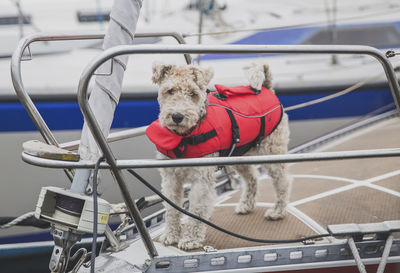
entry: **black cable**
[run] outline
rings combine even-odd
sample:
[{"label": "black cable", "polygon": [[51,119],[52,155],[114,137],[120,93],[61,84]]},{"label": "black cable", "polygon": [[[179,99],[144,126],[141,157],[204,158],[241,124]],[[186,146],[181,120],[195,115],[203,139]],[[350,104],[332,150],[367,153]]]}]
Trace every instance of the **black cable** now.
[{"label": "black cable", "polygon": [[309,240],[330,236],[332,235],[328,233],[310,236],[297,239],[281,240],[269,240],[253,238],[238,234],[230,231],[218,226],[213,223],[206,220],[183,209],[174,203],[165,196],[137,173],[131,169],[126,170],[133,175],[141,182],[147,187],[162,198],[166,202],[171,206],[180,212],[201,222],[213,228],[232,236],[241,239],[254,242],[263,243],[292,243],[303,242]]},{"label": "black cable", "polygon": [[105,159],[102,157],[100,158],[99,158],[95,165],[93,175],[93,231],[92,248],[90,268],[90,273],[94,273],[95,267],[95,261],[97,245],[97,231],[98,219],[98,215],[97,184],[97,177],[100,163]]}]

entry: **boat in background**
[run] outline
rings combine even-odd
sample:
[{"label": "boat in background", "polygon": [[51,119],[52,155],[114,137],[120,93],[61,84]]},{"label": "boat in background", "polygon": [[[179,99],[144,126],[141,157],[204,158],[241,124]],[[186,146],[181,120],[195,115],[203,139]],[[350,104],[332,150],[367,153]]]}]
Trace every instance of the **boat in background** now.
[{"label": "boat in background", "polygon": [[[267,45],[282,44],[361,44],[373,46],[385,51],[400,48],[400,5],[394,1],[357,1],[349,4],[345,1],[336,1],[336,6],[325,6],[330,3],[312,0],[303,3],[291,2],[284,6],[263,1],[253,1],[252,5],[244,6],[237,0],[224,4],[216,4],[204,16],[202,33],[195,33],[198,29],[198,20],[191,20],[200,12],[185,1],[169,0],[157,5],[157,1],[145,1],[142,14],[137,27],[143,32],[164,32],[166,28],[161,28],[167,20],[170,28],[184,35],[186,44],[197,44],[200,36],[202,44],[263,44]],[[274,86],[285,107],[317,98],[346,88],[356,83],[376,76],[377,62],[368,57],[356,55],[348,56],[267,56],[204,55],[194,61],[215,68],[215,77],[212,83],[223,83],[227,85],[244,84],[244,76],[241,67],[255,61],[264,61],[270,64],[274,80]],[[25,55],[33,55],[33,60],[24,63],[22,74],[25,84],[52,129],[75,131],[81,129],[83,121],[76,102],[76,83],[85,64],[99,53],[101,40],[55,42],[36,42]],[[109,16],[110,2],[83,1],[67,3],[41,0],[41,5],[21,1],[21,10],[30,12],[23,16],[29,18],[23,28],[24,34],[40,29],[47,32],[68,33],[72,30],[89,31],[104,29]],[[150,83],[152,61],[185,62],[181,56],[137,56],[132,58],[124,82],[124,91],[113,127],[117,129],[137,127],[148,124],[157,117],[156,88]],[[346,124],[363,115],[378,111],[382,107],[390,107],[390,94],[382,77],[368,81],[360,89],[364,91],[347,95],[355,98],[345,100],[352,106],[341,112],[331,111],[334,106],[329,102],[310,107],[301,112],[295,110],[290,114],[293,124],[304,121],[330,119],[333,124]],[[36,129],[18,102],[12,90],[11,78],[5,77],[0,84],[0,114],[1,131],[5,133],[30,132]],[[3,26],[1,30],[6,32],[4,39],[9,44],[3,57],[9,56],[19,37],[18,12],[14,10],[13,16],[3,16],[4,22],[8,19],[10,24]],[[334,129],[333,126],[309,136],[300,133],[299,137],[293,135],[292,147]],[[169,44],[177,43],[174,39],[154,37],[137,39],[138,43]],[[0,60],[0,75],[8,75],[9,60],[4,58]],[[138,106],[138,113],[146,113],[139,115],[130,111],[135,100],[141,101],[145,106]],[[400,64],[398,56],[392,59],[394,67]],[[2,13],[7,14],[7,9],[0,9],[0,23]],[[14,39],[8,39],[7,33],[13,33]],[[344,119],[338,123],[334,122],[335,118]],[[303,124],[291,131],[299,131]],[[62,117],[68,111],[68,118]],[[230,71],[225,73],[227,66]]]}]

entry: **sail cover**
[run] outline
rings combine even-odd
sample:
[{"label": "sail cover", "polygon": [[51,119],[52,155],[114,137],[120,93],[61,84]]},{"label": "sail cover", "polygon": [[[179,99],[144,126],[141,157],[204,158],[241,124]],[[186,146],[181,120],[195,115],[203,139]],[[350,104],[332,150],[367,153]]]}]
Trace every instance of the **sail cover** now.
[{"label": "sail cover", "polygon": [[[104,135],[108,136],[113,118],[115,109],[119,101],[124,74],[129,58],[126,54],[114,58],[108,62],[104,63],[98,70],[98,74],[95,80],[95,84],[91,92],[89,100],[89,104],[95,116]],[[103,50],[119,45],[128,45],[132,44],[141,7],[142,7],[142,0],[115,0],[112,7],[108,29],[104,38],[103,45]],[[101,156],[101,152],[98,147],[85,121],[81,136],[79,151],[81,160],[90,161],[95,161]],[[84,193],[90,174],[90,170],[85,170],[77,169],[71,187],[71,191],[79,193]],[[111,61],[113,62],[113,67],[111,75],[105,75],[110,73]]]}]

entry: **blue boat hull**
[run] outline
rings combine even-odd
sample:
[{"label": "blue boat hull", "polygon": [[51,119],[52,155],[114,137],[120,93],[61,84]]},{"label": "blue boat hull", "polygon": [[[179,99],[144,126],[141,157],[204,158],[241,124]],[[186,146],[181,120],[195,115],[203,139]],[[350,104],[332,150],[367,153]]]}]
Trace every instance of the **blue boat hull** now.
[{"label": "blue boat hull", "polygon": [[[290,121],[337,118],[354,117],[366,115],[390,104],[394,102],[391,92],[386,84],[375,84],[366,86],[361,89],[329,101],[297,110],[293,110],[289,114]],[[75,96],[50,95],[48,96],[39,96],[34,100],[39,111],[42,115],[51,130],[81,130],[83,123],[83,118],[81,113]],[[159,109],[156,91],[151,93],[126,95],[122,97],[115,113],[115,117],[112,126],[113,129],[132,128],[147,125],[156,119],[158,115]],[[36,128],[22,105],[14,98],[0,98],[0,132],[13,132],[36,131]],[[277,94],[284,107],[290,106],[305,102],[329,95],[338,90],[346,88],[342,86],[332,86],[328,88],[318,88],[278,89]]]}]

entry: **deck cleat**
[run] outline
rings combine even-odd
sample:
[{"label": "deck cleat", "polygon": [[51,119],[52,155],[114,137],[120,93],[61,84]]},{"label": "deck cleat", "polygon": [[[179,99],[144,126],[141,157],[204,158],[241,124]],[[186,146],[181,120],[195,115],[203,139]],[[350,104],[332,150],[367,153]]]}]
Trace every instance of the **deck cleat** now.
[{"label": "deck cleat", "polygon": [[37,140],[31,140],[23,143],[23,152],[30,155],[46,159],[51,159],[55,160],[68,161],[78,162],[80,159],[80,155],[77,153],[60,148],[56,146],[47,144]]}]

